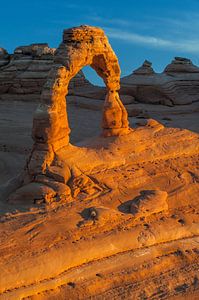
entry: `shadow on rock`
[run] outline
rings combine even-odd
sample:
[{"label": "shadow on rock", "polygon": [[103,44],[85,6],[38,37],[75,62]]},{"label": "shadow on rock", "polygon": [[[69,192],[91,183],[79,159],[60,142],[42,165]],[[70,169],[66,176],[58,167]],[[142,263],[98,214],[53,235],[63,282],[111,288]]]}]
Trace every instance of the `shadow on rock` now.
[{"label": "shadow on rock", "polygon": [[140,191],[140,195],[139,195],[132,200],[130,200],[122,204],[118,207],[118,210],[124,213],[131,213],[136,219],[142,217],[148,216],[152,214],[157,213],[168,210],[167,198],[168,196],[167,192],[158,190],[142,190],[144,191]]},{"label": "shadow on rock", "polygon": [[129,200],[119,205],[118,208],[119,211],[126,214],[130,214],[131,212],[131,207],[133,200]]}]

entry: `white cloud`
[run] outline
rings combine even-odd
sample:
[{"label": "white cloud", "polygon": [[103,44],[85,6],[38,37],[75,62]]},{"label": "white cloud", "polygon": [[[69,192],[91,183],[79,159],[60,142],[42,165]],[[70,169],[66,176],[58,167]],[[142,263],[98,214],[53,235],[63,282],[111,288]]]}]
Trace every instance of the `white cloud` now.
[{"label": "white cloud", "polygon": [[131,20],[119,18],[116,19],[112,18],[103,18],[100,16],[89,16],[89,19],[94,22],[105,30],[107,35],[111,38],[121,40],[130,43],[143,45],[154,48],[160,48],[168,50],[173,50],[186,53],[199,53],[199,38],[198,34],[199,28],[199,14],[196,12],[190,11],[188,12],[178,13],[176,18],[175,16],[175,12],[173,12],[173,17],[169,17],[145,16],[141,19],[132,18]]},{"label": "white cloud", "polygon": [[122,40],[129,43],[139,44],[143,45],[147,45],[154,48],[162,48],[166,49],[177,50],[182,52],[195,53],[199,53],[199,39],[179,40],[164,39],[164,38],[146,35],[138,34],[131,31],[126,31],[121,29],[113,28],[105,27],[107,28],[104,28],[108,37],[115,39]]},{"label": "white cloud", "polygon": [[[82,16],[80,15],[82,24],[86,24],[91,22],[91,25],[101,26],[110,38],[115,39],[134,44],[137,44],[154,48],[169,50],[174,50],[179,52],[190,53],[194,54],[199,53],[199,13],[193,11],[181,12],[177,12],[173,11],[171,17],[163,17],[144,15],[140,18],[124,19],[126,18],[107,18],[97,14],[90,7],[91,11],[86,7],[77,6],[84,11],[86,9],[87,13],[83,12]],[[58,20],[54,20],[54,24],[66,26],[72,26],[72,21],[70,18],[65,20],[60,19]],[[77,5],[76,3],[69,4],[65,3],[66,7],[75,9]]]}]

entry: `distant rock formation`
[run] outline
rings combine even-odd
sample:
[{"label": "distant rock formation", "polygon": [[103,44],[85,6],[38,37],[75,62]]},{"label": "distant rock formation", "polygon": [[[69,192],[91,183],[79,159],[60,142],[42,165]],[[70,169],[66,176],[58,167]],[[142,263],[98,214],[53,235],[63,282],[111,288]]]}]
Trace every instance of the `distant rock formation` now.
[{"label": "distant rock formation", "polygon": [[[17,47],[14,51],[14,54],[9,55],[4,48],[0,48],[0,99],[23,100],[27,101],[32,100],[39,100],[42,88],[53,65],[54,56],[56,49],[54,48],[50,48],[46,42],[41,44],[33,44],[26,46]],[[74,91],[77,87],[81,89],[84,85],[85,89],[93,86],[85,77],[81,70],[73,79],[70,84],[69,89],[69,94],[74,94]]]},{"label": "distant rock formation", "polygon": [[[152,62],[145,60],[141,67],[135,70],[129,75],[121,79],[121,88],[119,92],[123,103],[126,104],[126,99],[129,95],[137,102],[168,105],[168,106],[189,104],[193,102],[199,101],[199,68],[192,63],[190,59],[179,57],[175,57],[169,65],[165,69],[163,73],[155,73],[152,67]],[[39,101],[41,92],[48,75],[54,63],[54,58],[57,50],[49,47],[47,43],[41,43],[18,47],[14,50],[14,54],[9,54],[4,48],[0,48],[0,100],[8,99],[12,100]],[[96,86],[90,83],[85,77],[81,69],[71,80],[68,89],[68,95],[72,95],[103,100],[106,96],[106,91],[105,87]]]},{"label": "distant rock formation", "polygon": [[169,105],[169,106],[176,105],[180,105],[189,104],[193,102],[199,101],[199,67],[192,64],[191,60],[184,58],[176,57],[165,69],[163,73],[159,74],[154,72],[149,62],[145,61],[141,67],[136,70],[131,74],[121,79],[121,93],[134,96],[136,101],[146,103]]},{"label": "distant rock formation", "polygon": [[133,71],[133,74],[140,75],[148,75],[153,74],[155,73],[152,67],[152,63],[146,60],[145,60],[142,66],[137,69]]},{"label": "distant rock formation", "polygon": [[199,67],[195,66],[190,59],[179,57],[175,57],[173,61],[165,68],[164,72],[168,74],[171,73],[199,73]]},{"label": "distant rock formation", "polygon": [[0,67],[4,66],[4,65],[8,64],[9,60],[9,55],[6,50],[7,49],[1,48],[0,49]]}]

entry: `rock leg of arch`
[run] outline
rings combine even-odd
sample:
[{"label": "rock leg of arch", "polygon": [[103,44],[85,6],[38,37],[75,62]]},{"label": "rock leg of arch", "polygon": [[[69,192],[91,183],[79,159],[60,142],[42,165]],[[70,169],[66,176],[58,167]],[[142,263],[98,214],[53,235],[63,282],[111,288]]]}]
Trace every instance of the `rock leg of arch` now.
[{"label": "rock leg of arch", "polygon": [[103,116],[103,121],[102,125],[103,129],[103,135],[106,136],[114,136],[128,134],[130,130],[128,124],[128,117],[127,112],[124,106],[119,97],[119,95],[117,91],[109,91],[107,94],[104,105]]},{"label": "rock leg of arch", "polygon": [[[54,65],[49,74],[41,95],[41,103],[34,114],[32,134],[34,145],[25,170],[24,184],[29,185],[32,193],[45,194],[53,195],[56,197],[64,194],[68,196],[70,193],[67,183],[73,178],[76,183],[78,182],[81,188],[75,185],[76,190],[81,191],[88,191],[86,184],[89,183],[93,190],[101,191],[101,187],[95,183],[83,174],[74,172],[74,167],[64,162],[65,167],[56,165],[56,153],[62,149],[70,146],[69,139],[70,130],[68,122],[66,97],[68,92],[68,86],[71,79],[86,65],[90,65],[105,82],[107,89],[107,94],[104,105],[102,127],[102,135],[105,137],[129,134],[128,115],[119,97],[118,92],[120,88],[120,68],[117,58],[110,45],[102,29],[89,26],[80,26],[63,31],[63,39],[54,56]],[[70,185],[74,190],[74,184]],[[73,190],[72,194],[76,194]]]},{"label": "rock leg of arch", "polygon": [[69,73],[64,66],[56,65],[50,72],[49,77],[46,83],[42,92],[41,99],[41,103],[38,107],[34,115],[33,124],[32,136],[35,143],[34,146],[32,155],[28,167],[30,174],[35,174],[35,161],[39,159],[34,159],[34,154],[37,153],[43,152],[43,155],[40,155],[42,161],[43,162],[39,161],[38,170],[39,173],[45,173],[46,165],[50,165],[54,158],[54,155],[57,150],[69,144],[69,136],[70,130],[68,122],[68,118],[67,114],[65,96],[67,94],[68,86],[68,79]]}]

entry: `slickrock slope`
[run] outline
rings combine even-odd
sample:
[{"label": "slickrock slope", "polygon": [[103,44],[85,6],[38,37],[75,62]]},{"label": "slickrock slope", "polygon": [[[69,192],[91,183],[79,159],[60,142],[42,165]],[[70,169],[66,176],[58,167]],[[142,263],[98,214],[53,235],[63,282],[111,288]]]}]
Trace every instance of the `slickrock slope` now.
[{"label": "slickrock slope", "polygon": [[133,72],[132,74],[121,79],[121,93],[130,95],[134,96],[137,101],[145,103],[161,104],[170,106],[175,105],[181,105],[188,104],[199,101],[199,68],[193,65],[191,61],[188,59],[176,57],[165,69],[163,73],[159,74],[155,73],[151,67],[151,63],[147,62],[144,62],[143,66]]},{"label": "slickrock slope", "polygon": [[[96,299],[144,299],[175,299],[173,296],[188,297],[184,299],[195,299],[199,296],[198,273],[199,269],[198,252],[199,233],[198,202],[199,185],[198,160],[199,143],[197,135],[186,130],[165,128],[159,123],[150,121],[147,125],[136,129],[131,134],[120,137],[98,138],[68,148],[68,153],[60,150],[58,161],[69,160],[77,166],[82,174],[74,173],[76,180],[71,187],[74,193],[72,198],[47,205],[41,203],[35,193],[35,201],[30,197],[23,198],[9,209],[17,208],[17,212],[9,213],[1,217],[1,290],[0,299],[55,299],[89,299],[92,295]],[[168,207],[153,200],[157,207],[153,211],[149,201],[148,214],[140,212],[137,219],[131,211],[133,203],[141,193],[150,193],[156,191],[155,197],[163,195]]]},{"label": "slickrock slope", "polygon": [[[0,218],[0,300],[30,299],[34,300],[77,299],[186,299],[190,300],[199,298],[199,197],[199,141],[198,134],[185,129],[166,127],[160,122],[150,118],[136,119],[137,126],[130,130],[129,123],[133,125],[135,120],[131,117],[128,124],[127,113],[117,93],[120,86],[120,71],[118,61],[103,31],[97,27],[81,26],[64,31],[63,40],[58,49],[53,67],[43,88],[41,98],[42,102],[34,114],[32,135],[34,142],[33,147],[27,137],[28,133],[26,123],[30,125],[25,114],[19,132],[26,128],[23,139],[17,141],[18,152],[9,152],[14,142],[7,144],[5,134],[0,131],[0,140],[5,139],[0,155],[10,157],[6,170],[2,159],[0,165],[0,171],[3,176],[0,182],[0,204],[3,212]],[[83,120],[85,130],[91,130],[100,119],[99,113],[69,105],[66,110],[65,98],[69,82],[85,64],[90,64],[106,82],[107,94],[102,111],[102,132],[97,137],[83,140],[84,130],[82,125],[75,134],[81,142],[71,145],[74,124]],[[24,168],[24,155],[21,150],[24,146],[32,148]],[[73,114],[72,127],[68,122],[68,112]],[[18,112],[23,111],[24,103],[16,108]],[[31,109],[28,116],[33,117]],[[11,126],[16,126],[13,119]]]},{"label": "slickrock slope", "polygon": [[[32,44],[28,46],[24,46],[18,47],[14,50],[14,54],[9,55],[5,49],[0,48],[0,100],[5,100],[5,99],[31,101],[39,101],[40,96],[43,86],[46,81],[48,74],[51,69],[53,65],[54,56],[56,49],[52,48],[49,48],[48,44],[44,43],[45,44]],[[70,83],[69,90],[69,94],[75,94],[75,90],[81,89],[84,87],[86,91],[89,88],[94,89],[93,85],[86,79],[82,71],[80,71],[73,79]]]}]

